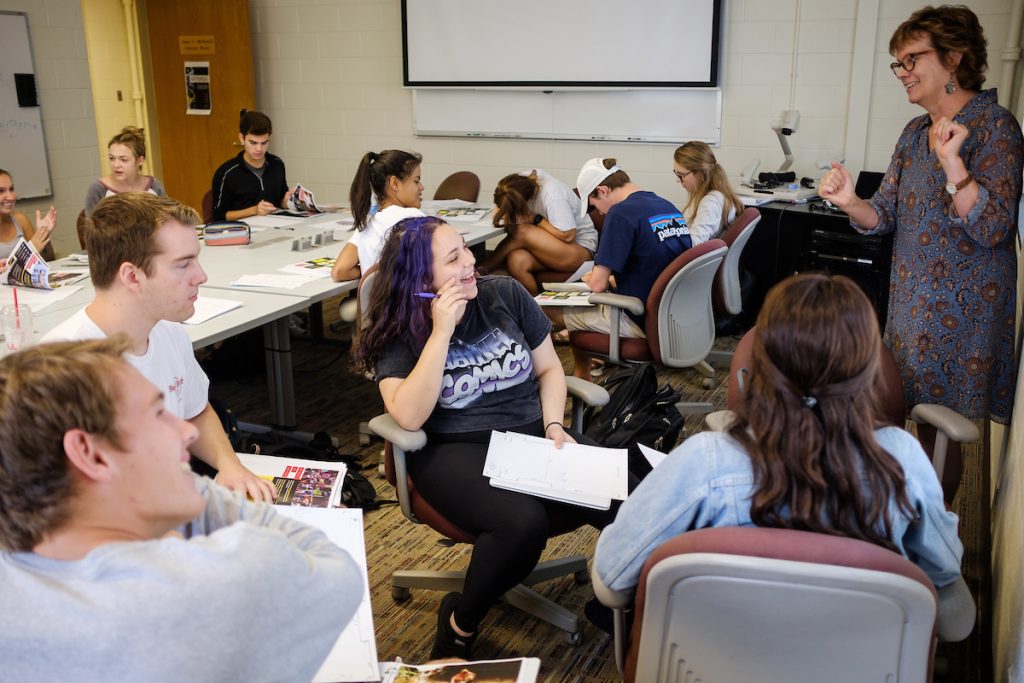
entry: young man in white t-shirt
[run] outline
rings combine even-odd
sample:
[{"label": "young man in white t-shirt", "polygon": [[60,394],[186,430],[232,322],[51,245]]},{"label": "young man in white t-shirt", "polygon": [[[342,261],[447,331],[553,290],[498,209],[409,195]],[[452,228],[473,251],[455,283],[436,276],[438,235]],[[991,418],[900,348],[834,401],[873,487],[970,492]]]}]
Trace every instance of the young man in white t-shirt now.
[{"label": "young man in white t-shirt", "polygon": [[85,234],[91,278],[96,291],[94,301],[46,334],[42,341],[97,339],[124,332],[132,342],[126,359],[163,392],[169,411],[197,427],[200,435],[189,447],[191,453],[218,471],[215,481],[230,489],[244,492],[256,500],[273,502],[274,490],[270,483],[255,476],[241,465],[208,398],[209,380],[196,360],[190,342],[180,323],[192,316],[199,286],[208,278],[198,262],[199,244],[193,227],[201,221],[196,211],[174,200],[145,193],[122,193],[104,199],[95,207]]}]

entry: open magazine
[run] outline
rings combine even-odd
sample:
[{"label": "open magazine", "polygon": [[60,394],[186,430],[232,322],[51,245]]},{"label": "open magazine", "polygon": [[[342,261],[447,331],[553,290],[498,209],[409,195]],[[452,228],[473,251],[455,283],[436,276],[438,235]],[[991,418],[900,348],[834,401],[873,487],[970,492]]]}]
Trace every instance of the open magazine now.
[{"label": "open magazine", "polygon": [[35,248],[33,244],[22,237],[15,246],[7,260],[5,284],[49,290],[80,280],[85,277],[85,273],[78,271],[51,271],[48,264]]},{"label": "open magazine", "polygon": [[344,462],[324,462],[266,455],[239,453],[237,455],[242,465],[259,477],[271,481],[277,492],[275,503],[279,505],[324,508],[339,507],[342,488],[347,468]]},{"label": "open magazine", "polygon": [[421,665],[411,665],[398,662],[381,662],[381,683],[426,683],[430,682],[475,683],[534,683],[539,675],[540,660],[536,658],[517,658],[519,659],[488,660]]},{"label": "open magazine", "polygon": [[275,212],[277,215],[287,215],[308,216],[325,212],[316,203],[314,193],[300,184],[297,184],[295,189],[289,199],[287,209]]}]

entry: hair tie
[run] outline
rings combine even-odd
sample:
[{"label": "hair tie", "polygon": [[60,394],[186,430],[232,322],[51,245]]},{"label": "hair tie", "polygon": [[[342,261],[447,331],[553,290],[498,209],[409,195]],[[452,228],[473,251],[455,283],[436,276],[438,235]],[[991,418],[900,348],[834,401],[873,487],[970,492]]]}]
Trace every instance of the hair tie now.
[{"label": "hair tie", "polygon": [[811,409],[815,408],[818,403],[818,399],[812,395],[810,395],[801,397],[801,401],[804,407]]}]

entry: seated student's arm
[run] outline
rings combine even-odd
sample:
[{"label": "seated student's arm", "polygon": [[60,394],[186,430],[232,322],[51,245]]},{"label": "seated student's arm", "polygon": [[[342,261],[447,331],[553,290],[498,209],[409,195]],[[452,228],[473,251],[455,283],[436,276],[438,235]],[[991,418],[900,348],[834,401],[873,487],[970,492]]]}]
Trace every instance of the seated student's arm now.
[{"label": "seated student's arm", "polygon": [[564,243],[571,243],[575,242],[577,221],[576,213],[571,205],[565,201],[553,201],[547,203],[544,208],[546,215],[540,224],[541,228]]},{"label": "seated student's arm", "polygon": [[922,569],[939,589],[955,581],[961,574],[963,547],[958,534],[958,517],[946,508],[940,483],[935,473],[931,462],[916,438],[898,427],[891,427],[878,431],[878,440],[885,450],[897,456],[907,480],[907,493],[918,519],[909,525],[902,540],[903,548],[908,558]]},{"label": "seated student's arm", "polygon": [[285,209],[289,209],[288,203],[295,191],[295,188],[289,189],[285,184],[285,191],[280,202],[280,208]]},{"label": "seated student's arm", "polygon": [[358,249],[354,243],[350,242],[345,244],[332,267],[331,276],[334,281],[342,281],[359,279],[361,275],[361,270],[359,264],[359,260]]},{"label": "seated student's arm", "polygon": [[722,229],[721,221],[724,208],[724,198],[720,193],[714,192],[706,195],[699,203],[693,219],[693,224],[689,226],[692,246],[696,246],[718,236]]},{"label": "seated student's arm", "polygon": [[92,211],[96,204],[106,196],[107,188],[97,179],[88,187],[84,202],[84,208],[86,216],[91,216]]},{"label": "seated student's arm", "polygon": [[256,205],[242,209],[227,211],[225,214],[225,220],[231,221],[235,221],[254,216],[262,216],[271,214],[279,209],[271,203],[261,199]]},{"label": "seated student's arm", "polygon": [[254,500],[270,503],[274,502],[275,490],[271,483],[254,475],[241,464],[230,443],[218,416],[211,405],[207,403],[205,409],[189,420],[199,430],[199,436],[189,449],[191,453],[218,471],[215,481],[226,488],[246,494]]},{"label": "seated student's arm", "polygon": [[431,307],[433,323],[431,332],[412,371],[404,378],[390,377],[380,380],[378,386],[386,410],[404,430],[419,430],[435,408],[441,388],[444,367],[452,334],[466,307],[465,293],[453,278],[437,290],[438,297],[432,300]]},{"label": "seated student's arm", "polygon": [[606,266],[596,266],[588,273],[584,274],[581,279],[584,281],[592,292],[604,292],[608,290],[611,284],[612,279],[611,270]]},{"label": "seated student's arm", "polygon": [[538,380],[543,423],[545,427],[545,436],[553,440],[559,449],[563,443],[575,443],[573,437],[566,432],[563,425],[567,392],[564,369],[555,349],[549,333],[537,348],[531,351],[531,358]]},{"label": "seated student's arm", "polygon": [[708,495],[710,478],[715,471],[713,453],[707,433],[698,433],[673,450],[653,474],[644,478],[619,509],[615,521],[603,530],[596,545],[594,560],[595,568],[605,585],[615,590],[624,591],[635,587],[646,559],[656,548],[669,539],[692,529],[716,526],[737,526],[741,523],[733,509],[712,509]]},{"label": "seated student's arm", "polygon": [[[202,607],[200,617],[204,627],[182,637],[213,641],[199,646],[197,652],[213,655],[218,668],[232,670],[234,680],[311,680],[343,629],[356,614],[364,593],[365,575],[350,554],[332,543],[321,531],[278,513],[274,507],[245,501],[242,496],[211,485],[207,480],[196,477],[196,484],[208,502],[202,515],[182,529],[187,540],[160,540],[161,551],[188,580],[183,603]],[[243,632],[247,643],[274,643],[272,648],[234,648],[224,645]]]},{"label": "seated student's arm", "polygon": [[39,253],[51,242],[53,232],[56,227],[57,215],[56,210],[52,205],[44,216],[38,209],[36,213],[36,226],[34,227],[27,217],[19,212],[15,214],[15,218],[21,226],[26,240],[30,241]]}]

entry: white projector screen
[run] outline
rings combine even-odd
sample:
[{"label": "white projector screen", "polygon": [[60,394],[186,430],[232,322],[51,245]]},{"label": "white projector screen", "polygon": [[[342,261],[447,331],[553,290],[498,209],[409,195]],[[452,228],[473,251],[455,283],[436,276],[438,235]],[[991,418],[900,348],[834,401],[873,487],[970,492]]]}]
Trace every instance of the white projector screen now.
[{"label": "white projector screen", "polygon": [[410,87],[535,87],[541,89],[593,87],[634,88],[716,87],[718,83],[718,56],[722,0],[425,0],[402,0],[404,84]]}]

